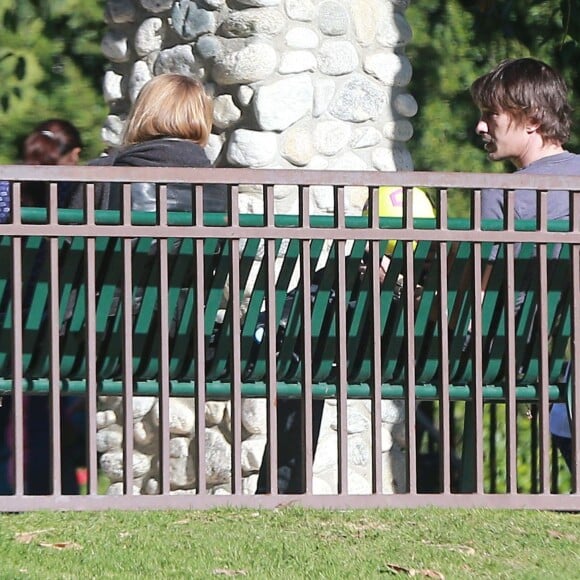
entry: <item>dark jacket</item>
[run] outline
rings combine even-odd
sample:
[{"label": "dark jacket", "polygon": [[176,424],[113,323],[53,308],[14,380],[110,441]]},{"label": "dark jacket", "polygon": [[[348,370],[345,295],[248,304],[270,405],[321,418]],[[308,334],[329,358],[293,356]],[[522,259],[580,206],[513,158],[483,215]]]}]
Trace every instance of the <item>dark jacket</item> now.
[{"label": "dark jacket", "polygon": [[[150,167],[212,167],[202,147],[188,140],[164,138],[144,142],[120,149],[106,156],[90,161],[88,165],[103,166]],[[131,188],[132,206],[133,210],[156,211],[156,185],[152,183],[134,183]],[[120,209],[122,184],[113,183],[95,184],[96,209]],[[168,211],[192,211],[192,187],[188,184],[168,184]],[[204,212],[222,212],[227,210],[227,188],[222,185],[205,185],[204,190]],[[70,208],[83,208],[83,193],[81,189],[72,196]]]}]

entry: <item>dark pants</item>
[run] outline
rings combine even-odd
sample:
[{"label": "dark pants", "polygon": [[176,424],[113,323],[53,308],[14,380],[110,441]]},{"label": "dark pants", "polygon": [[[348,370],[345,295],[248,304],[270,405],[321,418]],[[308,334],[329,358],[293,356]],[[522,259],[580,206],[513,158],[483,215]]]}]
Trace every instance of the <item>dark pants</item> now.
[{"label": "dark pants", "polygon": [[552,435],[552,440],[555,446],[560,452],[566,463],[570,471],[572,471],[572,442],[571,438],[556,436],[558,435]]},{"label": "dark pants", "polygon": [[[303,419],[300,399],[279,399],[277,407],[278,466],[277,470],[278,490],[279,494],[299,494],[305,492],[304,469],[304,459],[302,449],[302,431]],[[312,424],[313,446],[315,451],[318,441],[324,405],[324,400],[315,399],[312,403]],[[267,445],[261,465],[256,493],[261,494],[269,493],[268,484],[269,465],[267,460],[268,452]]]},{"label": "dark pants", "polygon": [[10,420],[11,402],[9,397],[3,396],[0,407],[0,495],[7,495],[12,493],[9,478],[10,452],[10,448],[8,440],[8,428]]},{"label": "dark pants", "polygon": [[[26,402],[24,430],[27,443],[26,448],[24,480],[24,493],[28,495],[48,495],[52,493],[50,421],[50,408],[48,396],[30,396]],[[61,427],[61,474],[62,494],[67,495],[77,495],[79,491],[76,475],[77,466],[85,465],[84,420],[84,401],[76,397],[64,397],[61,401],[62,422]],[[13,450],[8,442],[9,436],[11,408],[12,403],[9,397],[4,397],[2,409],[0,411],[0,495],[9,495],[13,493],[10,470]]]}]

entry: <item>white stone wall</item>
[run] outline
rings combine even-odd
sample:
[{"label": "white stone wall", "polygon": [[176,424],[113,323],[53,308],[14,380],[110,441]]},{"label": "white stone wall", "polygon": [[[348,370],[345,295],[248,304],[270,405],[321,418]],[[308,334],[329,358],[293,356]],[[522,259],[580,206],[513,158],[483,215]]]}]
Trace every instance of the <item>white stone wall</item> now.
[{"label": "white stone wall", "polygon": [[[175,398],[170,400],[169,418],[170,440],[170,487],[173,492],[196,493],[197,483],[195,469],[195,422],[194,399]],[[159,493],[159,442],[155,434],[159,425],[159,406],[155,397],[135,397],[133,418],[135,494]],[[207,486],[211,493],[229,493],[231,489],[231,429],[230,404],[225,402],[207,402],[206,407],[206,472]],[[100,402],[102,409],[98,414],[97,448],[101,454],[100,466],[111,482],[108,493],[112,494],[121,493],[123,488],[122,413],[120,397],[103,397]],[[361,401],[348,404],[348,421],[349,493],[371,493],[370,403]],[[405,463],[402,449],[405,440],[403,404],[384,400],[382,411],[383,489],[387,494],[405,489]],[[244,493],[254,493],[266,440],[266,409],[264,400],[244,399],[242,403],[242,435],[241,460]],[[320,437],[313,467],[313,492],[317,494],[337,493],[337,433],[336,402],[330,401],[325,405]]]},{"label": "white stone wall", "polygon": [[[413,72],[404,50],[412,34],[403,14],[410,0],[240,0],[236,3],[222,0],[107,0],[106,17],[109,26],[101,47],[111,63],[104,80],[104,94],[111,111],[103,129],[103,138],[108,145],[118,145],[124,117],[143,84],[153,76],[167,71],[188,74],[201,78],[215,99],[214,131],[207,151],[218,166],[392,171],[413,169],[406,143],[414,134],[410,119],[417,112],[417,104],[406,88]],[[323,213],[329,210],[328,190],[320,188],[313,190],[312,212]],[[347,211],[357,213],[365,202],[366,192],[353,188],[348,192]],[[285,189],[277,192],[278,210],[288,211],[295,207],[295,191]],[[255,196],[249,191],[250,207]]]},{"label": "white stone wall", "polygon": [[[107,0],[105,17],[109,27],[101,46],[111,65],[104,78],[103,94],[111,110],[101,133],[107,146],[118,145],[125,116],[143,84],[153,76],[167,72],[187,74],[201,79],[215,100],[214,127],[207,153],[216,166],[394,171],[414,168],[406,144],[414,132],[410,119],[417,113],[417,104],[406,89],[413,71],[404,51],[412,33],[404,16],[409,0]],[[395,491],[404,487],[404,437],[402,405],[394,402],[383,402],[384,490]],[[370,491],[369,476],[370,441],[368,403],[349,403],[350,491]],[[226,406],[211,403],[206,442],[214,463],[208,464],[208,481],[215,492],[228,489],[229,477],[224,468],[228,458],[229,417]],[[135,417],[135,468],[141,493],[156,490],[155,462],[150,439],[155,425],[155,400],[147,413]],[[121,429],[114,399],[103,402],[99,440],[103,468],[112,480],[111,493],[118,489]],[[336,425],[332,405],[327,405],[315,468],[315,491],[322,493],[336,490]],[[194,489],[191,430],[172,426],[172,489]],[[264,442],[264,424],[256,431],[245,429],[244,472],[248,492],[253,491]],[[332,188],[311,187],[310,213],[317,214],[333,212]],[[291,213],[297,210],[296,187],[276,187],[276,212]],[[259,190],[240,188],[240,212],[261,213],[264,204]],[[346,188],[346,213],[359,214],[368,196],[365,188]],[[191,415],[192,403],[181,400],[172,403],[172,413]],[[244,413],[256,418],[263,412],[256,401],[246,401]]]}]

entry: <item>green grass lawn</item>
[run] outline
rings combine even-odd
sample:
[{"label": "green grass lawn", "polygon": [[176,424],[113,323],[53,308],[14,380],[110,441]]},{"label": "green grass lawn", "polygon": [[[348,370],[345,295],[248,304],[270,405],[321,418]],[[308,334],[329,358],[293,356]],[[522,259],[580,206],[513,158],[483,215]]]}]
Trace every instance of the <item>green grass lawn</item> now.
[{"label": "green grass lawn", "polygon": [[384,510],[328,511],[287,508],[269,511],[223,509],[207,511],[91,512],[0,514],[0,578],[204,578],[235,576],[254,578],[375,578],[415,576],[421,578],[580,578],[580,514],[526,511],[420,509],[416,510]]}]

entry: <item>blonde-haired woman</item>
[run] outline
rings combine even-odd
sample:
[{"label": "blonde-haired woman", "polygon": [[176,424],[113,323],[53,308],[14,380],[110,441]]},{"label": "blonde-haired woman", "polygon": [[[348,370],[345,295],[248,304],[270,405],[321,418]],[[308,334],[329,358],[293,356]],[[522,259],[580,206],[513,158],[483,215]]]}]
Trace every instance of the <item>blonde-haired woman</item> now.
[{"label": "blonde-haired woman", "polygon": [[152,79],[143,86],[127,119],[123,139],[124,145],[132,145],[147,141],[168,137],[189,140],[203,147],[207,144],[211,131],[213,115],[213,103],[198,80],[178,74],[163,74]]},{"label": "blonde-haired woman", "polygon": [[[121,149],[89,163],[93,165],[153,167],[210,167],[210,162],[204,150],[210,136],[213,116],[213,103],[199,80],[183,75],[170,73],[157,76],[144,85],[132,107],[125,124]],[[132,210],[156,211],[156,185],[152,183],[137,183],[132,185]],[[190,211],[192,207],[192,188],[186,184],[171,184],[168,188],[167,199],[169,211]],[[220,212],[226,210],[226,187],[208,185],[204,187],[204,212]],[[120,208],[121,190],[117,184],[97,192],[97,207],[115,209]],[[82,195],[78,192],[71,207],[82,207]]]}]

